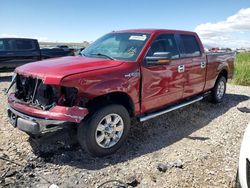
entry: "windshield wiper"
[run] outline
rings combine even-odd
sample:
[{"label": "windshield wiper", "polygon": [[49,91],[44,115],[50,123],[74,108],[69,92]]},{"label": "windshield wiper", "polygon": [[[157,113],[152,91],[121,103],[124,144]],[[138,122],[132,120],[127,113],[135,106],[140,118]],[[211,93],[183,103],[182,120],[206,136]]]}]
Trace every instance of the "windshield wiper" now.
[{"label": "windshield wiper", "polygon": [[89,55],[101,56],[105,57],[109,59],[113,60],[115,59],[105,54],[99,53],[95,53],[97,54],[91,54]]}]

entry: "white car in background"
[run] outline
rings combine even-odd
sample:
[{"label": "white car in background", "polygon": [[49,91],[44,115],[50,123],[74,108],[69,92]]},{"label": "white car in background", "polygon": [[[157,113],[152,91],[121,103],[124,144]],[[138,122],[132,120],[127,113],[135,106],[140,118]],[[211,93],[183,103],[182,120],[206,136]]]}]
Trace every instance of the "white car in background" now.
[{"label": "white car in background", "polygon": [[239,163],[237,179],[236,187],[240,188],[250,188],[250,122],[244,134],[244,135],[240,151]]}]

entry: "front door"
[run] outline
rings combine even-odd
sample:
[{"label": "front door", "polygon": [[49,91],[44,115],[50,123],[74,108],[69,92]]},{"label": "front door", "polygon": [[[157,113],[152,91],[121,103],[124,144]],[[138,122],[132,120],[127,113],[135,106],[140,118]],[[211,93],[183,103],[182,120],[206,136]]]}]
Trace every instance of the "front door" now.
[{"label": "front door", "polygon": [[183,92],[183,78],[184,72],[180,71],[182,64],[179,53],[176,43],[175,38],[173,34],[161,34],[156,37],[151,46],[146,56],[152,56],[156,52],[169,52],[172,58],[171,62],[164,64],[148,64],[145,62],[141,69],[142,75],[142,89],[141,104],[142,104],[141,108],[143,113],[147,111],[152,111],[162,107],[168,104],[170,104],[182,98]]}]

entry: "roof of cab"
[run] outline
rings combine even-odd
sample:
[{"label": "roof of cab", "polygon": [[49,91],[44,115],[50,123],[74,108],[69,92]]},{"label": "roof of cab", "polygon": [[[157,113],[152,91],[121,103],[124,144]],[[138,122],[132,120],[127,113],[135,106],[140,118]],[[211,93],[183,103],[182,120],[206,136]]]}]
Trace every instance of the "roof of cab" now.
[{"label": "roof of cab", "polygon": [[116,32],[127,32],[142,33],[147,33],[151,34],[156,33],[162,33],[166,32],[175,33],[192,34],[196,34],[195,32],[182,30],[165,29],[129,29],[127,30],[123,30],[113,31]]},{"label": "roof of cab", "polygon": [[26,38],[11,38],[8,37],[4,38],[0,38],[1,39],[11,40],[15,39],[16,41],[16,39],[21,40],[36,40],[38,39]]}]

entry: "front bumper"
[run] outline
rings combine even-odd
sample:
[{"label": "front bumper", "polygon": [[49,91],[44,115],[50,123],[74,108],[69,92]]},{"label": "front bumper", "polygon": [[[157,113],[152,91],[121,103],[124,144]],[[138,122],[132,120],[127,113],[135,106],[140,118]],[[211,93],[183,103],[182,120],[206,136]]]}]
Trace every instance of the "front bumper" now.
[{"label": "front bumper", "polygon": [[26,115],[22,113],[15,110],[9,106],[7,109],[8,115],[10,119],[10,122],[13,126],[14,127],[19,129],[23,131],[33,135],[37,135],[49,132],[52,132],[63,128],[66,123],[65,121],[53,120],[38,118]]},{"label": "front bumper", "polygon": [[34,135],[38,135],[43,133],[50,132],[63,128],[68,123],[80,123],[88,113],[88,109],[75,106],[71,107],[57,106],[52,107],[51,109],[47,111],[35,108],[27,104],[22,103],[15,98],[13,94],[10,94],[8,98],[8,107],[7,109],[11,124],[19,129],[23,131]]}]

